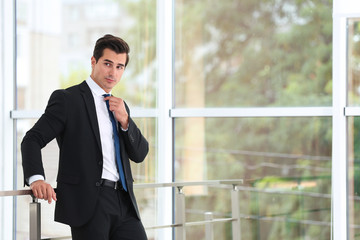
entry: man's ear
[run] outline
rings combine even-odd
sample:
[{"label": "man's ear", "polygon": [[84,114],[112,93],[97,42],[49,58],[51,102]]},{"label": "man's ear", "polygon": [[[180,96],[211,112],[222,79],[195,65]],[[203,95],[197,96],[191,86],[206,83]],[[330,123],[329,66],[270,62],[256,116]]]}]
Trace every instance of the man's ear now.
[{"label": "man's ear", "polygon": [[91,59],[91,63],[92,69],[96,63],[96,60],[94,56],[92,56]]}]

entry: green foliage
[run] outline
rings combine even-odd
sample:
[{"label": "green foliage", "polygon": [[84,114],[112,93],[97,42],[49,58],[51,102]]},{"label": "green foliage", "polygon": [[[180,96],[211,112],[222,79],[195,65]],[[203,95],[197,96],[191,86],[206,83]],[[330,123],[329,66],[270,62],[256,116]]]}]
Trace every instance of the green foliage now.
[{"label": "green foliage", "polygon": [[[177,25],[181,51],[177,56],[184,61],[195,58],[195,54],[201,46],[209,46],[207,51],[203,53],[197,62],[180,64],[179,75],[186,73],[188,68],[195,68],[202,67],[204,70],[206,106],[315,106],[331,105],[331,90],[328,86],[332,79],[332,18],[331,13],[332,1],[299,1],[289,0],[245,1],[223,1],[210,0],[206,1],[188,1],[177,10]],[[183,93],[177,99],[177,103],[181,105],[183,100],[187,96]],[[186,80],[176,84],[181,93]]]},{"label": "green foliage", "polygon": [[[332,106],[332,0],[282,0],[220,1],[212,0],[200,1],[175,1],[176,25],[175,39],[176,107],[231,107],[282,106]],[[239,119],[235,118],[219,119],[207,118],[205,122],[206,174],[208,179],[219,179],[240,178],[258,180],[255,188],[271,190],[273,186],[287,186],[296,179],[304,184],[299,188],[282,188],[290,194],[265,193],[258,196],[253,192],[241,198],[245,207],[240,211],[254,217],[247,221],[242,221],[244,239],[329,239],[331,227],[302,224],[306,220],[330,222],[331,214],[331,202],[327,197],[317,198],[309,197],[306,192],[314,192],[328,196],[331,192],[332,118],[321,118],[259,118]],[[182,137],[186,130],[186,125],[176,124],[177,156],[181,156],[181,149],[183,141]],[[195,93],[205,96],[204,105],[187,100]],[[190,201],[186,205],[199,209],[195,199]],[[189,91],[189,86],[194,84],[198,87],[195,92]],[[263,217],[270,217],[278,220],[262,221]],[[225,196],[219,201],[226,202],[230,198]],[[216,210],[221,211],[220,204],[215,204]],[[179,175],[185,170],[180,168]],[[297,195],[295,191],[304,193]]]}]

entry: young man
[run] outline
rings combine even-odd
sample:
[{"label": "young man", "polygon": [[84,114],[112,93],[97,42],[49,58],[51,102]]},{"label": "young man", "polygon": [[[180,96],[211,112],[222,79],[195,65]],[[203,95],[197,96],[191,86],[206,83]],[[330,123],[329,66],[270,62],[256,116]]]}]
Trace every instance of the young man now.
[{"label": "young man", "polygon": [[[133,190],[133,181],[129,159],[137,163],[142,162],[148,153],[148,143],[130,116],[129,108],[123,100],[111,95],[111,91],[120,80],[129,60],[129,45],[120,38],[111,35],[107,35],[97,40],[91,60],[92,71],[90,77],[80,84],[64,90],[58,90],[52,93],[47,106],[45,112],[37,122],[26,134],[21,144],[25,185],[30,185],[35,197],[46,200],[50,203],[56,200],[55,221],[70,224],[73,240],[110,240],[131,239],[138,240],[147,239],[145,231],[141,222]],[[41,148],[55,138],[57,139],[60,151],[56,194],[52,187],[46,182],[41,156]]]}]

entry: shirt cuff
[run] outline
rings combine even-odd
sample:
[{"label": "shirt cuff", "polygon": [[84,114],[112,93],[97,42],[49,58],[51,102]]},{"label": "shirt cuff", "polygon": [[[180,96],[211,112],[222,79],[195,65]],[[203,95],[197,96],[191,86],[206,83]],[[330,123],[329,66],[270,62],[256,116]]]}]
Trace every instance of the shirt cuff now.
[{"label": "shirt cuff", "polygon": [[45,176],[39,175],[34,175],[32,176],[27,180],[29,185],[30,185],[34,182],[40,180],[45,180],[44,177]]},{"label": "shirt cuff", "polygon": [[128,132],[129,122],[126,129],[122,128],[121,124],[120,127],[121,125],[121,130],[126,132],[127,130]]}]

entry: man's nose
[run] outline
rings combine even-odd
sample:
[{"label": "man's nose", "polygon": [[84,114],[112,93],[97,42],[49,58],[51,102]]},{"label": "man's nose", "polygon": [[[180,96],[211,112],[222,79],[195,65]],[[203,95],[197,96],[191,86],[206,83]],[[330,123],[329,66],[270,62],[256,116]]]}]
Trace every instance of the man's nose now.
[{"label": "man's nose", "polygon": [[112,77],[114,74],[116,69],[114,68],[110,68],[109,71],[109,73]]}]

